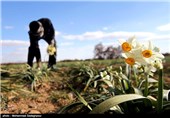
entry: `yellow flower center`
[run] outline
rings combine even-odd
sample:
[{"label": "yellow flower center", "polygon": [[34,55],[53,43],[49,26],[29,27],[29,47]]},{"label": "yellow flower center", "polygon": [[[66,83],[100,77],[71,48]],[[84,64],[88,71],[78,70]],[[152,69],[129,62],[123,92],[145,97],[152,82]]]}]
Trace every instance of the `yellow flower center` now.
[{"label": "yellow flower center", "polygon": [[146,58],[148,58],[152,56],[152,51],[150,50],[144,50],[142,53],[142,55]]},{"label": "yellow flower center", "polygon": [[135,64],[135,59],[133,58],[126,58],[125,61],[127,64],[131,65],[131,66]]},{"label": "yellow flower center", "polygon": [[132,49],[131,45],[129,43],[125,42],[122,44],[122,47],[123,51],[128,52]]}]

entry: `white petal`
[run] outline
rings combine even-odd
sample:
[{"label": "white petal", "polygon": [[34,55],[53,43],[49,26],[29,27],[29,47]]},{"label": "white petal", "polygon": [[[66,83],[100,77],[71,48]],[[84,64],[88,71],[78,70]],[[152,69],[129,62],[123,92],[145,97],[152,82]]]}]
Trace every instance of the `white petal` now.
[{"label": "white petal", "polygon": [[156,58],[163,59],[164,57],[161,53],[153,52],[153,58]]},{"label": "white petal", "polygon": [[127,58],[127,55],[124,53],[120,54],[123,56],[121,57]]},{"label": "white petal", "polygon": [[149,50],[153,50],[153,46],[151,41],[149,40],[148,44],[149,42],[148,47]]},{"label": "white petal", "polygon": [[136,40],[135,36],[131,37],[126,41],[131,44]]},{"label": "white petal", "polygon": [[124,39],[119,39],[119,43],[122,44],[127,41]]}]

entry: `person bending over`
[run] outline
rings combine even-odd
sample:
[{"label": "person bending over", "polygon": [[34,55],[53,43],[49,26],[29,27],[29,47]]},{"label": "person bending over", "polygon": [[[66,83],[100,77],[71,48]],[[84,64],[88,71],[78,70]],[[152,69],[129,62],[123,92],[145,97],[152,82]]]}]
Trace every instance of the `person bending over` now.
[{"label": "person bending over", "polygon": [[[37,67],[38,68],[40,68],[41,58],[41,54],[38,42],[39,42],[40,39],[44,39],[48,44],[48,47],[47,52],[49,53],[48,68],[53,68],[53,67],[56,63],[56,48],[55,31],[53,25],[50,19],[48,18],[40,18],[42,19],[35,20],[31,22],[30,22],[29,26],[29,30],[28,32],[30,41],[30,45],[28,51],[28,57],[27,64],[32,67],[33,67],[33,61],[34,57],[36,57]],[[54,50],[49,50],[52,49]]]}]

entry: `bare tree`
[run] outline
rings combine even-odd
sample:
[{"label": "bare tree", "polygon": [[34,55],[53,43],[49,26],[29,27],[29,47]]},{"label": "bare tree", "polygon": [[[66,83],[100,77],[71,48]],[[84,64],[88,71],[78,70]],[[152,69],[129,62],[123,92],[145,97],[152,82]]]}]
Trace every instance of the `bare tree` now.
[{"label": "bare tree", "polygon": [[118,46],[116,49],[115,54],[115,58],[120,58],[121,56],[122,50],[121,46]]},{"label": "bare tree", "polygon": [[122,51],[120,46],[116,47],[118,48],[111,46],[105,47],[101,44],[103,43],[100,43],[96,45],[94,51],[95,55],[94,56],[95,59],[110,59],[117,58],[121,57],[121,53]]},{"label": "bare tree", "polygon": [[104,52],[104,56],[106,56],[103,58],[108,59],[113,59],[114,55],[115,55],[115,51],[113,47],[114,46],[108,46]]},{"label": "bare tree", "polygon": [[96,45],[94,51],[95,55],[94,58],[97,59],[104,59],[104,52],[103,54],[104,46],[101,44],[103,43],[100,43]]}]

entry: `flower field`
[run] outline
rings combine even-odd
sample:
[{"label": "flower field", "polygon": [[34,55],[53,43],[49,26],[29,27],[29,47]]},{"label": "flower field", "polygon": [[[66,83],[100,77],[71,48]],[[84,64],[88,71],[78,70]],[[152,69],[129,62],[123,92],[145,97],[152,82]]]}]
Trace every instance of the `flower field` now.
[{"label": "flower field", "polygon": [[122,55],[123,58],[112,59],[108,60],[70,60],[57,62],[57,69],[51,70],[46,68],[47,63],[42,63],[42,68],[39,70],[30,67],[24,63],[14,64],[2,64],[1,67],[1,114],[73,114],[81,113],[88,114],[131,114],[138,113],[151,114],[168,113],[170,110],[170,56],[165,56],[159,53],[159,48],[153,46],[151,42],[148,42],[146,46],[136,41],[135,37],[132,37],[125,41],[120,41],[123,50]]}]

